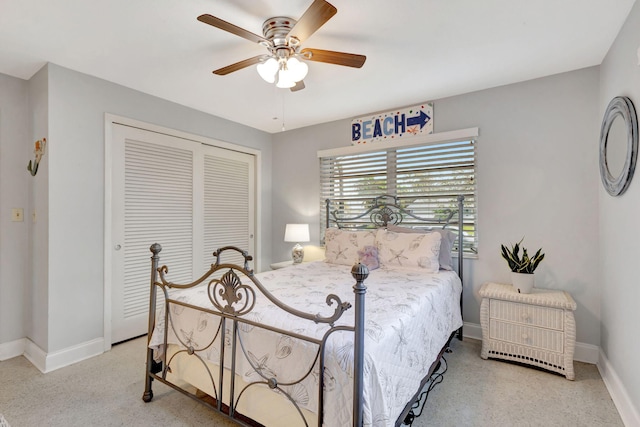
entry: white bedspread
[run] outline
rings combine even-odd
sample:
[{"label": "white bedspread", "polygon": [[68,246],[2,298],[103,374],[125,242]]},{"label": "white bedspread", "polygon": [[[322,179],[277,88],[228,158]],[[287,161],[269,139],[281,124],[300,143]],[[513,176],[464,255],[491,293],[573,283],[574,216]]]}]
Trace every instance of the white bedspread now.
[{"label": "white bedspread", "polygon": [[[364,425],[369,426],[393,426],[397,418],[414,393],[451,333],[462,325],[459,301],[461,290],[460,280],[455,273],[444,271],[434,274],[403,270],[378,269],[371,272],[365,283],[367,287],[365,316],[366,322],[364,383]],[[330,316],[335,308],[326,306],[325,297],[332,293],[353,304],[354,298],[352,287],[355,282],[350,273],[351,267],[320,262],[313,262],[258,274],[259,281],[284,303],[301,311]],[[275,376],[280,384],[302,376],[309,368],[315,349],[289,337],[244,325],[239,329],[249,359],[267,377]],[[328,342],[326,353],[325,389],[330,392],[326,394],[324,423],[328,426],[351,425],[353,354],[353,332],[337,332]],[[219,324],[219,318],[173,304],[171,311],[173,327],[169,331],[168,342],[178,344],[174,330],[184,342],[196,349],[203,348],[210,342]],[[321,338],[328,326],[300,319],[282,311],[264,297],[258,296],[254,310],[246,318],[305,335]],[[317,374],[311,375],[300,384],[286,388],[300,405],[313,411],[317,409]],[[172,293],[173,298],[196,305],[212,308],[204,285],[196,288]],[[164,328],[164,315],[160,315],[149,346],[160,351]],[[246,360],[239,360],[237,370],[248,381],[261,380]],[[350,308],[336,324],[353,326],[354,308]],[[214,346],[203,353],[214,363],[219,363],[219,352]]]}]

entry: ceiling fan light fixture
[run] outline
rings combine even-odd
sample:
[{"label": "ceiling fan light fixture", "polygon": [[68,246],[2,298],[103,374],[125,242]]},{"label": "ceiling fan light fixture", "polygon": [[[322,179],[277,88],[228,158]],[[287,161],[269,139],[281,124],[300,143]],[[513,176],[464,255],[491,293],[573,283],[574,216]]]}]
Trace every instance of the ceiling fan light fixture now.
[{"label": "ceiling fan light fixture", "polygon": [[278,72],[278,77],[276,85],[279,88],[289,88],[294,87],[296,83],[292,78],[291,72],[287,69],[281,68]]},{"label": "ceiling fan light fixture", "polygon": [[291,75],[291,79],[295,82],[299,82],[305,78],[308,72],[308,65],[302,61],[301,61],[294,57],[288,59],[287,64],[287,69]]},{"label": "ceiling fan light fixture", "polygon": [[269,83],[275,83],[276,74],[279,68],[279,63],[275,58],[271,57],[265,61],[258,64],[257,66],[257,70],[262,79]]},{"label": "ceiling fan light fixture", "polygon": [[313,34],[337,13],[337,9],[325,0],[312,0],[312,4],[308,7],[299,20],[284,16],[275,16],[264,21],[261,35],[256,34],[211,15],[205,13],[197,17],[199,21],[258,44],[268,50],[268,54],[255,56],[215,70],[213,74],[223,76],[250,66],[257,65],[257,70],[262,79],[281,88],[290,88],[292,92],[298,91],[305,88],[304,79],[309,71],[306,61],[320,62],[356,68],[362,68],[367,56],[348,53],[318,49],[302,48],[302,44]]}]

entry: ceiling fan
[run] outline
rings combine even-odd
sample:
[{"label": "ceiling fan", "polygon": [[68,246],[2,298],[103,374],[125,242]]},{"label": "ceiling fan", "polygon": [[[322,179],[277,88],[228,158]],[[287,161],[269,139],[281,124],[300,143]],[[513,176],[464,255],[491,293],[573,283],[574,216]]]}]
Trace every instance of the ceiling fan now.
[{"label": "ceiling fan", "polygon": [[267,19],[263,24],[263,37],[208,14],[199,15],[198,20],[266,47],[269,53],[253,57],[212,71],[217,75],[225,75],[258,63],[258,72],[265,81],[276,84],[279,88],[290,88],[293,92],[305,88],[303,80],[307,73],[308,67],[305,61],[321,62],[357,68],[362,67],[367,56],[326,50],[309,48],[300,48],[302,43],[337,13],[337,9],[332,5],[324,0],[314,0],[298,21],[287,17],[275,17]]}]

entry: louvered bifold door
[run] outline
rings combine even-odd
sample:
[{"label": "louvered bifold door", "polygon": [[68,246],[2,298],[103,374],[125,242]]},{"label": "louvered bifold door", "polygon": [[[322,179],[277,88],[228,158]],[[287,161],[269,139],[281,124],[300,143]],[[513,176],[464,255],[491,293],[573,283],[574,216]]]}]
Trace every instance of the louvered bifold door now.
[{"label": "louvered bifold door", "polygon": [[[207,269],[215,261],[212,255],[215,250],[227,246],[235,246],[255,256],[254,237],[254,156],[247,154],[211,147],[203,146],[204,158],[204,243],[204,262],[203,269]],[[243,262],[242,256],[234,251],[232,256],[223,258],[222,262],[232,262],[238,264]]]},{"label": "louvered bifold door", "polygon": [[[174,283],[189,283],[202,275],[214,261],[212,254],[216,249],[226,246],[235,246],[255,256],[255,155],[203,144],[199,142],[121,125],[114,125],[112,142],[112,205],[111,294],[111,314],[112,344],[147,332],[150,282],[150,246],[154,243],[161,244],[160,264],[169,266],[168,279]],[[244,260],[239,254],[221,261],[240,263]]]},{"label": "louvered bifold door", "polygon": [[150,246],[154,243],[161,243],[161,265],[168,264],[170,281],[177,283],[185,283],[193,280],[194,260],[194,174],[195,151],[199,146],[193,142],[128,127],[116,125],[114,129],[113,168],[113,239],[114,245],[112,263],[112,343],[117,342],[147,333],[150,279]]}]

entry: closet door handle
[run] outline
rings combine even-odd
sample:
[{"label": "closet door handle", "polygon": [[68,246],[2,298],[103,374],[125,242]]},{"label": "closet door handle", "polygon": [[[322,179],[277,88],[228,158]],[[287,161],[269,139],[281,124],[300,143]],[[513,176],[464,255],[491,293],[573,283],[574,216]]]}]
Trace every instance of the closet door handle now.
[{"label": "closet door handle", "polygon": [[114,247],[115,250],[118,251],[121,249],[121,245],[120,244],[116,244]]}]

